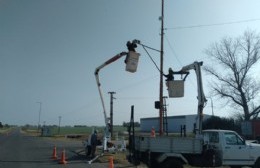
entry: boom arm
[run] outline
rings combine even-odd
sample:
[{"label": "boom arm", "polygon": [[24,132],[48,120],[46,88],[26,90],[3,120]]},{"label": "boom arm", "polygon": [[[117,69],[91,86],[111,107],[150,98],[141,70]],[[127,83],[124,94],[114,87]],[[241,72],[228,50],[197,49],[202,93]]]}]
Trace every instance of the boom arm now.
[{"label": "boom arm", "polygon": [[199,62],[195,61],[195,62],[189,65],[185,66],[181,69],[182,72],[186,72],[192,69],[194,69],[196,74],[197,79],[197,83],[198,99],[198,108],[197,113],[199,121],[197,126],[198,128],[199,134],[201,134],[202,130],[202,125],[203,113],[203,109],[206,102],[207,101],[205,96],[204,94],[202,80],[201,71],[201,67],[203,64],[203,62]]},{"label": "boom arm", "polygon": [[104,140],[103,144],[104,150],[107,150],[107,148],[106,144],[108,139],[110,139],[109,126],[108,117],[107,117],[105,105],[102,92],[101,88],[101,84],[99,78],[99,72],[101,69],[122,57],[128,54],[127,52],[121,52],[110,59],[98,67],[96,68],[95,73],[96,80],[99,92],[100,97],[101,99],[103,110],[105,122],[106,127],[105,128],[105,133]]}]

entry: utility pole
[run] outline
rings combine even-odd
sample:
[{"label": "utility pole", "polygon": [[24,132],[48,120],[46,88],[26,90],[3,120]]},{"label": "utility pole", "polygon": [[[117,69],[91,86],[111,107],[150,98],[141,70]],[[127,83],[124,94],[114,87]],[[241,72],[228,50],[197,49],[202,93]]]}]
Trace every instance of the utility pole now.
[{"label": "utility pole", "polygon": [[213,107],[213,101],[211,97],[210,96],[211,102],[211,106],[212,112],[212,116],[214,116]]},{"label": "utility pole", "polygon": [[59,116],[59,123],[58,134],[60,134],[60,126],[61,120],[61,116]]},{"label": "utility pole", "polygon": [[108,92],[109,95],[110,93],[110,125],[111,139],[113,136],[113,99],[117,99],[112,95],[116,94],[116,92]]},{"label": "utility pole", "polygon": [[160,59],[160,87],[159,91],[160,89],[159,98],[160,103],[159,114],[159,120],[160,118],[159,124],[160,122],[159,134],[161,137],[164,133],[163,126],[163,57],[164,51],[163,47],[164,35],[164,0],[162,0],[162,4],[161,15],[160,19],[161,21],[161,42]]},{"label": "utility pole", "polygon": [[42,104],[42,103],[43,102],[35,102],[40,104],[39,112],[38,125],[38,133],[40,129],[41,116]]}]

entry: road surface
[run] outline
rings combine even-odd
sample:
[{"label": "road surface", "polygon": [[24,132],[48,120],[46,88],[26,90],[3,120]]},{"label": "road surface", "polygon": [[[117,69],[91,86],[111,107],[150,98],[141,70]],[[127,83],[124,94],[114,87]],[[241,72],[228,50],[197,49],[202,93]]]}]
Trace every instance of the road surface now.
[{"label": "road surface", "polygon": [[[8,133],[0,134],[0,168],[59,168],[63,167],[70,168],[109,168],[109,162],[100,163],[96,163],[88,164],[86,159],[84,155],[80,155],[74,152],[79,151],[83,149],[82,147],[82,143],[77,141],[62,141],[49,138],[42,137],[32,136],[22,133],[19,128]],[[67,164],[59,164],[61,153],[65,149],[66,158]],[[54,146],[56,146],[58,158],[57,160],[52,160],[52,155]],[[115,165],[115,167],[133,167],[131,166],[123,166]]]}]

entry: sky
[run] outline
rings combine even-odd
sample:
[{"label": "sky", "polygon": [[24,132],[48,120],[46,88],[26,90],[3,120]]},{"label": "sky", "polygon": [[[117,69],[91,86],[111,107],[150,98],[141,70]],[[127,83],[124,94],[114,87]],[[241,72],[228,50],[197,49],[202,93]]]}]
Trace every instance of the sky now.
[{"label": "sky", "polygon": [[[61,115],[61,125],[104,125],[103,111],[94,74],[96,68],[120,52],[127,51],[126,42],[138,38],[144,45],[160,50],[160,33],[161,23],[159,19],[161,12],[161,0],[24,0],[0,0],[0,121],[4,124],[10,124],[23,125],[28,124],[37,125],[40,117],[40,124],[57,125]],[[212,43],[220,41],[223,37],[237,37],[242,35],[244,31],[249,29],[260,33],[260,1],[256,0],[245,1],[241,0],[165,0],[165,12],[164,23],[165,30],[164,43],[164,73],[170,66],[175,70],[179,70],[184,66],[196,61],[203,61],[205,65],[210,64],[209,60],[204,52]],[[137,52],[141,54],[138,64],[137,72],[131,73],[125,71],[124,59],[119,60],[103,68],[99,73],[107,114],[109,114],[110,106],[110,96],[108,92],[114,91],[114,124],[121,124],[130,120],[131,105],[135,106],[135,120],[138,121],[142,118],[159,116],[158,110],[154,108],[154,101],[159,100],[159,73],[147,54],[142,47],[138,45]],[[167,98],[168,116],[193,114],[197,114],[197,90],[195,73],[191,72],[185,83],[185,98]],[[203,109],[205,114],[212,115],[211,99],[212,101],[214,114],[222,117],[232,115],[231,110],[223,107],[224,103],[214,97],[210,97],[207,106]],[[202,71],[205,96],[210,96],[210,89],[208,83],[211,79]],[[147,50],[158,66],[160,62],[159,51]],[[254,70],[256,78],[260,77],[256,72],[260,70],[259,66]],[[164,95],[167,96],[167,90],[164,86]]]}]

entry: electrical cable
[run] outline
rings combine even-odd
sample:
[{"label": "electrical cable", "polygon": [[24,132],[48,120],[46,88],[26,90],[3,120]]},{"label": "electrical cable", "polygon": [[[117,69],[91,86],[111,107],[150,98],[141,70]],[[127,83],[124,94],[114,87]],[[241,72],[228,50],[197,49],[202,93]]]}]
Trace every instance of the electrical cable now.
[{"label": "electrical cable", "polygon": [[[180,65],[183,66],[182,62],[180,61],[176,53],[175,53],[173,48],[170,42],[166,36],[165,36],[168,44],[170,48],[172,53],[173,53],[173,56],[174,54],[176,58]],[[188,79],[194,87],[195,86],[196,86],[193,81],[189,78]]]},{"label": "electrical cable", "polygon": [[233,24],[243,23],[247,22],[260,21],[260,18],[255,18],[257,19],[252,19],[244,20],[236,21],[224,22],[220,23],[204,24],[198,25],[182,26],[178,26],[170,28],[165,28],[165,30],[170,30],[185,29],[198,28],[202,27],[206,27],[219,26]]},{"label": "electrical cable", "polygon": [[142,45],[147,54],[153,63],[156,67],[159,72],[161,73],[160,69],[159,68],[149,53],[146,49],[144,45]]},{"label": "electrical cable", "polygon": [[174,54],[176,58],[180,65],[183,66],[183,64],[178,57],[173,48],[168,38],[167,37],[166,35],[165,38],[166,36],[166,40],[173,54],[173,56]]}]

